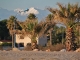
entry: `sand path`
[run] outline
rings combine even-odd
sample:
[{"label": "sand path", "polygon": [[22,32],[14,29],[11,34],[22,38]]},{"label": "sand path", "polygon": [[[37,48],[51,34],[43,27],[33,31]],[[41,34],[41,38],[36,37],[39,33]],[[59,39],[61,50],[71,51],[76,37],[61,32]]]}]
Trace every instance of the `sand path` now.
[{"label": "sand path", "polygon": [[80,52],[52,52],[38,51],[0,51],[0,60],[80,60]]}]

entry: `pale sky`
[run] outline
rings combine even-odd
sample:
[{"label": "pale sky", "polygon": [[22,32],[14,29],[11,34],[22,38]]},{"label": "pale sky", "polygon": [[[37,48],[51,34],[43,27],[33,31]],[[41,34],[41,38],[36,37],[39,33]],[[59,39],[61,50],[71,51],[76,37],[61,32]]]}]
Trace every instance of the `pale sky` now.
[{"label": "pale sky", "polygon": [[73,4],[78,2],[80,6],[80,0],[0,0],[0,8],[8,9],[9,10],[13,10],[19,8],[23,9],[27,9],[33,7],[41,9],[44,9],[48,7],[57,7],[56,3],[57,5],[57,1],[58,2],[65,4],[69,3]]}]

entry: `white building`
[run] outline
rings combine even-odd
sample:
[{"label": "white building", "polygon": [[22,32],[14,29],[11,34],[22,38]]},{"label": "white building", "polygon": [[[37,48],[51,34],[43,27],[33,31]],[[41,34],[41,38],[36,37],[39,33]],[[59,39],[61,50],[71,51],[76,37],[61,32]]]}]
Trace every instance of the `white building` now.
[{"label": "white building", "polygon": [[27,36],[23,36],[19,34],[16,34],[16,43],[20,44],[18,43],[20,43],[24,44],[24,48],[27,44],[27,43],[31,43],[31,39]]},{"label": "white building", "polygon": [[[27,45],[27,43],[31,43],[31,41],[30,37],[26,35],[27,36],[21,36],[20,34],[16,34],[16,41],[15,42],[19,44],[22,43],[24,46],[25,48]],[[37,44],[43,46],[45,46],[47,43],[47,37],[45,36],[40,36],[42,37],[37,37],[36,41],[37,39]]]}]

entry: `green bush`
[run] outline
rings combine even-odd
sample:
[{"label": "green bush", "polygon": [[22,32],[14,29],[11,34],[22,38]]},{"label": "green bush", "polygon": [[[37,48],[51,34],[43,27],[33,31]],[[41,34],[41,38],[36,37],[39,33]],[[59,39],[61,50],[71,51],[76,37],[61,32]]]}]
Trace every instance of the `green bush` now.
[{"label": "green bush", "polygon": [[6,43],[2,43],[0,46],[12,46],[12,43],[10,43],[4,42]]}]

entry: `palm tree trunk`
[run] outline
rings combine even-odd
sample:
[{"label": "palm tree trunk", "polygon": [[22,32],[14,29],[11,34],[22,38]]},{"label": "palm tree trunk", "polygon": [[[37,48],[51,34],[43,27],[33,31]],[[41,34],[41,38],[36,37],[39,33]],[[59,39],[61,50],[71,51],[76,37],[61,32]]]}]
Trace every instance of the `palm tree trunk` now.
[{"label": "palm tree trunk", "polygon": [[13,38],[14,34],[12,34],[12,49],[14,47],[14,43],[13,45],[14,41],[13,42],[14,38],[14,36]]},{"label": "palm tree trunk", "polygon": [[78,21],[78,25],[77,23],[78,29],[78,39],[80,45],[80,29],[79,18]]},{"label": "palm tree trunk", "polygon": [[68,29],[67,27],[66,34],[66,50],[69,51],[74,49],[74,45],[75,37],[73,30],[70,26]]},{"label": "palm tree trunk", "polygon": [[50,47],[52,44],[52,35],[50,30]]}]

